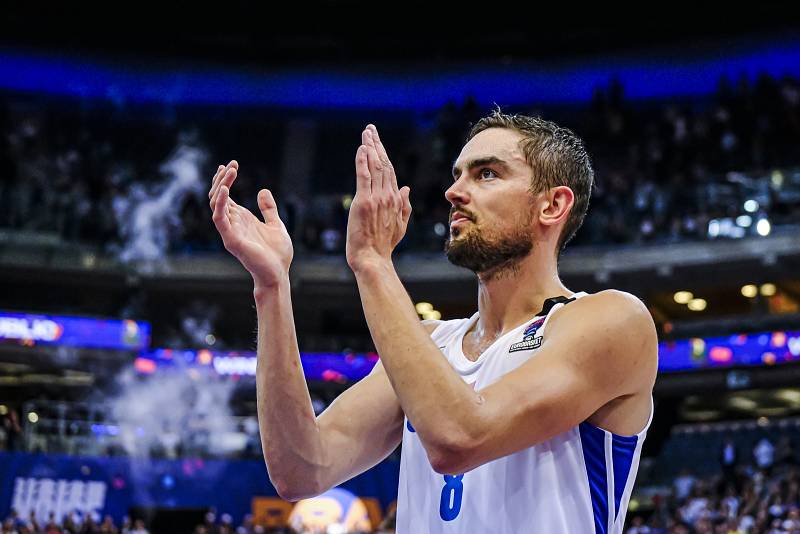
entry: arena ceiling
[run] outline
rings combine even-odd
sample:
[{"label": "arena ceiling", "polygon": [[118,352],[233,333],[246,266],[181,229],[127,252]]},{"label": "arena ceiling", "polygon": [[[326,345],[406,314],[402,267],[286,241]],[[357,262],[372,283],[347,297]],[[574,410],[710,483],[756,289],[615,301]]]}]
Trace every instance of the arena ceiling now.
[{"label": "arena ceiling", "polygon": [[800,27],[800,22],[787,11],[785,3],[767,2],[747,6],[747,13],[738,13],[725,5],[701,14],[695,6],[689,11],[673,4],[651,5],[615,13],[604,6],[559,9],[538,4],[524,9],[514,2],[491,3],[491,8],[460,3],[407,2],[397,3],[325,1],[293,4],[229,2],[204,8],[195,3],[181,9],[171,4],[114,3],[102,8],[96,3],[15,4],[3,8],[4,23],[0,46],[43,48],[71,53],[98,53],[159,59],[186,58],[234,63],[284,64],[297,63],[336,63],[356,61],[425,61],[436,59],[463,61],[503,60],[542,60],[642,50],[646,48],[790,35]]}]

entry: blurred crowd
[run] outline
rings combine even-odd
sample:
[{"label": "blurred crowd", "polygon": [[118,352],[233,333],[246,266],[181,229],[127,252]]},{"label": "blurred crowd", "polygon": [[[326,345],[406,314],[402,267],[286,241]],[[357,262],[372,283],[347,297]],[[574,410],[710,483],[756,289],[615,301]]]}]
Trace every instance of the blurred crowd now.
[{"label": "blurred crowd", "polygon": [[648,516],[629,510],[629,525],[625,534],[800,534],[800,471],[791,440],[788,436],[781,436],[775,443],[767,436],[758,439],[752,449],[750,458],[741,458],[739,441],[729,438],[724,441],[719,454],[719,467],[713,475],[700,476],[685,467],[671,482],[671,491],[668,495],[654,497],[655,510]]},{"label": "blurred crowd", "polygon": [[39,519],[34,511],[27,518],[21,517],[13,508],[2,524],[1,534],[150,534],[145,526],[144,521],[140,519],[132,520],[126,516],[119,526],[115,523],[112,517],[107,515],[101,520],[97,514],[86,514],[84,518],[82,514],[71,513],[67,514],[60,520],[51,512],[46,519]]},{"label": "blurred crowd", "polygon": [[[13,509],[8,517],[3,521],[1,534],[151,534],[143,519],[132,519],[126,516],[120,524],[116,524],[111,516],[106,515],[101,522],[97,514],[86,514],[68,513],[60,522],[52,512],[46,520],[39,520],[33,511],[28,518],[21,518]],[[194,534],[276,534],[290,531],[285,529],[267,528],[255,524],[251,515],[247,515],[240,526],[236,527],[233,523],[232,518],[229,514],[223,514],[217,519],[216,514],[210,512],[205,515],[204,521],[195,527]]]},{"label": "blurred crowd", "polygon": [[[68,242],[84,242],[124,255],[128,243],[147,231],[156,233],[146,245],[164,252],[221,250],[221,244],[212,227],[205,193],[216,163],[239,158],[243,176],[233,195],[252,209],[258,188],[272,187],[299,252],[339,253],[343,250],[347,211],[353,188],[352,157],[364,116],[315,117],[303,149],[286,145],[299,142],[286,118],[264,111],[207,110],[181,107],[146,109],[99,101],[40,101],[8,95],[0,103],[0,202],[8,208],[0,211],[0,227],[56,235]],[[624,87],[616,81],[597,89],[591,104],[581,107],[535,107],[507,110],[543,116],[575,130],[587,143],[596,171],[596,185],[584,229],[575,237],[575,244],[635,243],[715,238],[725,233],[709,232],[709,221],[740,216],[767,217],[775,224],[800,216],[800,177],[783,173],[800,163],[800,84],[793,78],[774,79],[764,75],[756,79],[720,80],[718,92],[710,98],[639,102],[626,99]],[[461,104],[449,103],[433,117],[387,118],[379,123],[401,182],[411,185],[414,210],[408,236],[400,250],[441,251],[450,206],[442,194],[451,182],[450,167],[462,146],[470,124],[488,112],[469,99]],[[279,176],[293,166],[285,160],[308,155],[306,183],[300,188]],[[181,175],[175,161],[185,161],[199,177]],[[743,210],[744,200],[758,198],[753,210]],[[754,232],[752,221],[739,232],[735,237]],[[183,189],[169,187],[179,181]]]},{"label": "blurred crowd", "polygon": [[[101,520],[98,514],[67,513],[60,521],[56,518],[54,513],[50,513],[46,520],[39,519],[34,511],[26,518],[21,517],[13,508],[0,527],[0,534],[151,534],[143,519],[135,519],[125,516],[121,523],[116,523],[112,517],[107,515]],[[226,513],[218,515],[213,510],[206,513],[201,522],[197,523],[191,534],[366,534],[370,533],[381,534],[392,534],[395,530],[395,516],[393,511],[375,528],[367,531],[348,529],[342,523],[333,522],[324,528],[300,526],[296,528],[288,526],[265,527],[256,523],[252,514],[245,515],[240,525],[236,526],[231,515]],[[154,529],[152,534],[162,534]]]}]

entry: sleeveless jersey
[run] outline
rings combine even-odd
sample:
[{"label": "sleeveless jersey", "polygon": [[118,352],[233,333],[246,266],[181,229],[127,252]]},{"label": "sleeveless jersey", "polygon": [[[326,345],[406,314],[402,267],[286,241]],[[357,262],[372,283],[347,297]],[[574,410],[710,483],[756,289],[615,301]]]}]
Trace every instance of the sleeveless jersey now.
[{"label": "sleeveless jersey", "polygon": [[[544,442],[492,461],[460,475],[443,475],[433,471],[426,453],[409,420],[405,419],[398,493],[397,534],[441,533],[454,534],[498,533],[589,534],[622,533],[626,511],[637,472],[642,445],[651,422],[653,410],[651,397],[650,418],[644,429],[636,435],[622,436],[583,422],[569,430]],[[546,301],[543,310],[530,320],[500,337],[473,362],[465,357],[462,350],[463,336],[478,319],[478,312],[469,318],[441,322],[431,335],[443,355],[467,383],[478,389],[484,388],[536,355],[549,320],[561,307],[587,294],[579,291],[570,298],[558,297]]]}]

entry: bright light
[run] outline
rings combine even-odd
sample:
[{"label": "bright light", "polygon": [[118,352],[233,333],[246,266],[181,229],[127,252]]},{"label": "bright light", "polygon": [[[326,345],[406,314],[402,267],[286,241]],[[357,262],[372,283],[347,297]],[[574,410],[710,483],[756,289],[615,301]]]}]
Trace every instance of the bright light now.
[{"label": "bright light", "polygon": [[769,235],[771,230],[771,226],[768,220],[765,218],[759,220],[756,225],[756,230],[759,235],[764,236]]},{"label": "bright light", "polygon": [[764,296],[772,296],[776,294],[776,287],[774,284],[770,283],[766,283],[762,285],[761,284],[760,291],[761,295]]},{"label": "bright light", "polygon": [[709,237],[717,237],[720,232],[720,224],[717,219],[713,219],[709,222],[708,229],[708,233]]},{"label": "bright light", "polygon": [[736,218],[736,224],[741,227],[746,228],[750,227],[752,224],[752,217],[748,215],[742,215]]},{"label": "bright light", "polygon": [[696,298],[689,301],[687,305],[690,310],[695,311],[702,311],[707,308],[707,303],[704,299]]},{"label": "bright light", "polygon": [[39,419],[38,414],[37,414],[34,412],[29,412],[28,415],[28,420],[32,423],[37,423]]},{"label": "bright light", "polygon": [[349,210],[353,200],[353,197],[350,195],[346,195],[342,197],[342,205],[344,210]]},{"label": "bright light", "polygon": [[434,231],[437,236],[442,237],[444,236],[446,232],[446,228],[444,224],[440,222],[437,222],[434,226]]},{"label": "bright light", "polygon": [[752,213],[756,212],[759,208],[759,206],[758,202],[752,199],[748,199],[744,204],[744,208],[746,212]]},{"label": "bright light", "polygon": [[415,306],[417,313],[421,315],[427,312],[429,312],[433,310],[433,306],[431,303],[425,302],[420,302],[415,305]]},{"label": "bright light", "polygon": [[772,171],[771,180],[773,187],[780,189],[783,185],[784,179],[783,173],[779,170]]},{"label": "bright light", "polygon": [[216,339],[214,335],[212,334],[208,334],[205,338],[206,343],[209,345],[214,345],[216,341]]},{"label": "bright light", "polygon": [[0,415],[5,415],[8,413],[8,409],[6,405],[0,405]]},{"label": "bright light", "polygon": [[695,297],[691,292],[687,291],[679,291],[674,294],[674,301],[679,304],[686,304]]},{"label": "bright light", "polygon": [[766,417],[762,416],[757,419],[757,425],[763,427],[768,426],[769,422],[769,419]]},{"label": "bright light", "polygon": [[431,310],[422,314],[424,320],[440,320],[441,318],[441,314],[439,311],[435,310]]},{"label": "bright light", "polygon": [[748,298],[753,298],[758,294],[758,289],[754,284],[749,284],[741,287],[741,293],[742,295]]}]

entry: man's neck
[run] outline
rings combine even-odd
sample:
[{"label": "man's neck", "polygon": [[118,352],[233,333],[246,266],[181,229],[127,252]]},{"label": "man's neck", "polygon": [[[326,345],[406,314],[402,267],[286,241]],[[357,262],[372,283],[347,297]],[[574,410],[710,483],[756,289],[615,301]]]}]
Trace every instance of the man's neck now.
[{"label": "man's neck", "polygon": [[573,293],[562,284],[558,276],[556,259],[542,256],[535,250],[513,268],[493,276],[479,275],[478,299],[479,319],[471,332],[479,339],[496,338],[521,324],[541,310],[547,297],[568,296]]}]

